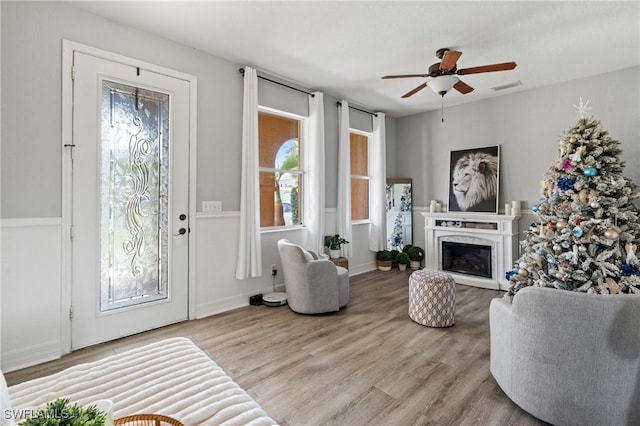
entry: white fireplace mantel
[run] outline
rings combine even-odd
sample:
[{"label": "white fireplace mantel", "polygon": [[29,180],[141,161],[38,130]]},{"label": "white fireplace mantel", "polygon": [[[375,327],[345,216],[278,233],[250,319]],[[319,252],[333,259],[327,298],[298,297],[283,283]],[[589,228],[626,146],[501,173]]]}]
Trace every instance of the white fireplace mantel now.
[{"label": "white fireplace mantel", "polygon": [[487,278],[459,273],[449,272],[454,278],[457,283],[498,290],[507,290],[509,285],[505,278],[505,272],[513,267],[513,263],[518,251],[518,228],[519,216],[507,215],[467,213],[439,213],[421,212],[425,219],[425,264],[428,269],[442,270],[442,242],[447,241],[492,246],[491,278]]}]

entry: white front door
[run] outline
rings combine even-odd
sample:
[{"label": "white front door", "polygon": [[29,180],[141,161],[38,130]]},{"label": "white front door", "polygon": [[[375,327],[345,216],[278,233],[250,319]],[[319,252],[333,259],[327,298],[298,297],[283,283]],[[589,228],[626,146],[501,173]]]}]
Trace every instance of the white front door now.
[{"label": "white front door", "polygon": [[72,185],[72,292],[71,348],[75,349],[129,335],[188,319],[189,193],[189,105],[190,87],[188,81],[74,51]]}]

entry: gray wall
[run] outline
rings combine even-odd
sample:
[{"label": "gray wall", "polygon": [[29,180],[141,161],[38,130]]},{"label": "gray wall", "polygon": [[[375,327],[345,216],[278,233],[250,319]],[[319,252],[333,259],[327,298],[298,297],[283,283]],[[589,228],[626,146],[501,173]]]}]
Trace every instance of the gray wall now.
[{"label": "gray wall", "polygon": [[[62,38],[194,75],[198,78],[198,114],[197,207],[200,212],[202,200],[221,200],[225,211],[239,211],[241,148],[242,78],[238,70],[243,64],[236,64],[76,9],[60,2],[2,2],[2,93],[1,200],[0,218],[61,217],[62,154],[61,141],[61,94]],[[337,133],[337,99],[325,95],[326,143],[327,208],[336,207]],[[261,80],[259,84],[259,102],[264,105],[304,115],[308,112],[307,96]],[[355,112],[352,121],[363,130],[371,130],[370,115]],[[387,138],[391,147],[395,147],[395,118],[388,117],[387,122]]]},{"label": "gray wall", "polygon": [[[640,66],[624,70],[538,89],[529,90],[450,108],[444,109],[445,123],[440,123],[441,111],[419,114],[398,119],[397,150],[396,166],[399,174],[405,174],[414,179],[414,206],[427,208],[431,199],[439,199],[446,203],[448,191],[449,157],[451,150],[494,145],[501,145],[499,207],[512,200],[523,200],[523,208],[529,208],[539,197],[539,181],[558,154],[558,142],[564,133],[577,122],[577,112],[573,105],[578,105],[580,97],[590,101],[591,114],[598,119],[613,138],[620,141],[626,166],[625,175],[640,185]],[[446,96],[461,96],[455,92]]]}]

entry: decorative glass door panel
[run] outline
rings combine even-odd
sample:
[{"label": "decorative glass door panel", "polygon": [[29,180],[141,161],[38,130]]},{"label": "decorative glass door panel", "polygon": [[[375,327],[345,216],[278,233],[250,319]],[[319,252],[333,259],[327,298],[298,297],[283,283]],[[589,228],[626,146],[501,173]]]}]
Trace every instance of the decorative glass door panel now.
[{"label": "decorative glass door panel", "polygon": [[100,243],[101,255],[101,287],[100,310],[104,311],[167,298],[168,292],[168,213],[169,163],[169,95],[110,81],[103,79],[101,106],[101,229]]}]

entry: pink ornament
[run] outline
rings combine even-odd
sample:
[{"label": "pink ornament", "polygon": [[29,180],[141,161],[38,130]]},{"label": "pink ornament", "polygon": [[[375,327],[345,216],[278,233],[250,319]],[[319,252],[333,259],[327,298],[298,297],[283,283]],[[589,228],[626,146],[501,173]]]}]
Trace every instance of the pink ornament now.
[{"label": "pink ornament", "polygon": [[569,158],[565,158],[562,162],[562,168],[564,171],[568,171],[573,167],[572,160]]}]

